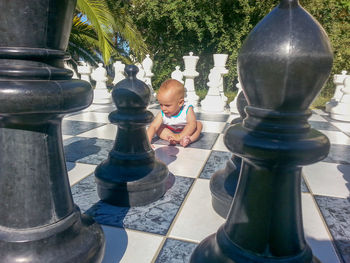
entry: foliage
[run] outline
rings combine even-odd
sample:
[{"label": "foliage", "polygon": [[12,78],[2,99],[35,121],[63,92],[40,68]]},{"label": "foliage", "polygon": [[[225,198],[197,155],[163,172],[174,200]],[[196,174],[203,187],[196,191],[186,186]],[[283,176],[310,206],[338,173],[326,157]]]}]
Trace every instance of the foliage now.
[{"label": "foliage", "polygon": [[[176,65],[183,65],[182,57],[192,51],[200,57],[197,67],[200,76],[195,79],[197,89],[206,89],[207,78],[209,71],[213,66],[212,54],[217,53],[226,53],[230,55],[227,64],[230,72],[225,79],[225,87],[230,90],[234,90],[237,74],[236,61],[238,52],[246,36],[259,21],[278,4],[279,0],[238,0],[234,1],[224,0],[189,0],[185,1],[181,0],[164,1],[150,0],[132,0],[129,7],[134,21],[150,49],[154,62],[154,75],[153,82],[155,88],[159,87],[160,83],[169,77]],[[343,69],[350,69],[350,42],[350,7],[349,0],[300,0],[301,5],[305,7],[324,27],[329,36],[335,51],[333,73],[338,73]],[[332,93],[333,86],[330,81],[324,92]]]}]

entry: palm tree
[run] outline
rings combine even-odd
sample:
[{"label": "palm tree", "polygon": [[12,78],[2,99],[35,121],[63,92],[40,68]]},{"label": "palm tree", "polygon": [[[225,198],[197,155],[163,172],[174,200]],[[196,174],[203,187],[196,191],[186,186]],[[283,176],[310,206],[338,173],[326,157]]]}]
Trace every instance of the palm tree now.
[{"label": "palm tree", "polygon": [[142,39],[141,35],[136,29],[126,11],[126,9],[121,6],[119,1],[97,0],[77,0],[77,8],[75,12],[68,50],[74,60],[84,59],[92,64],[102,60],[107,65],[112,62],[111,57],[114,59],[121,59],[128,62],[128,55],[130,52],[138,57],[142,56],[147,52],[147,48]]}]

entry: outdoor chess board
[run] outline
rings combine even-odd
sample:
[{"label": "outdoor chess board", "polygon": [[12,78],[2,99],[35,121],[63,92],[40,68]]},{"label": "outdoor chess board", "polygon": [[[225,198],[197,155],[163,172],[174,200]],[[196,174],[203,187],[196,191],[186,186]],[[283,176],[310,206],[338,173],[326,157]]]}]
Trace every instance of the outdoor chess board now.
[{"label": "outdoor chess board", "polygon": [[[224,167],[232,154],[228,151],[223,142],[223,135],[229,124],[238,115],[222,114],[213,115],[197,112],[197,118],[202,121],[204,127],[200,140],[185,148],[178,146],[168,146],[165,141],[153,139],[157,158],[166,163],[173,177],[168,190],[163,198],[146,206],[130,208],[116,207],[99,201],[93,174],[96,166],[106,159],[114,143],[117,127],[109,122],[108,114],[116,108],[112,105],[98,105],[94,104],[85,110],[65,117],[62,129],[65,153],[74,202],[79,206],[82,212],[91,215],[104,229],[106,240],[106,250],[103,263],[125,262],[130,263],[166,262],[171,263],[189,262],[191,253],[199,242],[216,231],[226,221],[215,213],[211,205],[211,196],[209,188],[209,179],[214,172]],[[303,219],[306,238],[316,256],[324,263],[350,262],[350,123],[330,120],[324,112],[317,109],[309,120],[312,127],[321,131],[330,139],[331,149],[327,158],[320,162],[303,168],[302,195]],[[153,105],[148,108],[155,114],[159,111],[159,106]]]}]

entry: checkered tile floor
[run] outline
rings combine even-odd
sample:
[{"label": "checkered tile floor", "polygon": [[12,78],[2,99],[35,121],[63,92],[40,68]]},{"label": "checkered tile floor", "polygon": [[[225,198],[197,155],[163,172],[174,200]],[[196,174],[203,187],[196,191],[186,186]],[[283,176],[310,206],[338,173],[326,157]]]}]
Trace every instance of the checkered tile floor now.
[{"label": "checkered tile floor", "polygon": [[[156,156],[166,164],[174,177],[174,183],[162,199],[143,207],[127,208],[117,207],[101,202],[97,196],[93,173],[97,165],[106,158],[113,145],[118,128],[108,122],[108,114],[116,108],[112,105],[98,105],[94,104],[87,109],[67,116],[63,122],[63,135],[67,165],[74,200],[83,212],[93,216],[103,227],[106,239],[106,251],[103,263],[127,262],[132,263],[165,262],[169,263],[188,262],[191,254],[198,243],[216,230],[225,220],[215,213],[211,206],[211,195],[209,189],[209,179],[214,172],[224,167],[231,154],[226,148],[223,142],[223,134],[231,120],[237,116],[227,114],[213,115],[198,112],[196,117],[204,123],[202,137],[188,148],[169,146],[162,140],[154,140]],[[304,226],[306,238],[316,256],[324,263],[350,262],[350,123],[330,120],[324,112],[316,110],[310,119],[311,125],[328,136],[332,144],[329,156],[321,162],[303,168],[302,201]],[[148,108],[154,113],[160,110],[156,104]]]}]

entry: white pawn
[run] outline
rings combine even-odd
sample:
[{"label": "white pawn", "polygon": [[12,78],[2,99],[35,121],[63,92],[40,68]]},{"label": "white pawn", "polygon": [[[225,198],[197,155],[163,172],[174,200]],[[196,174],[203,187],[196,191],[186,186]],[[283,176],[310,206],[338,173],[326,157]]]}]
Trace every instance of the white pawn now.
[{"label": "white pawn", "polygon": [[346,75],[348,71],[344,70],[341,73],[343,74],[335,74],[333,80],[334,85],[335,83],[335,92],[333,96],[330,101],[326,103],[325,111],[327,112],[331,112],[331,109],[337,105],[343,94],[341,90],[343,88],[344,88],[344,79],[350,75]]},{"label": "white pawn", "polygon": [[79,61],[79,65],[77,67],[78,73],[80,74],[81,78],[81,80],[87,81],[87,82],[91,83],[90,78],[91,70],[91,66],[87,64],[87,63],[83,61]]},{"label": "white pawn", "polygon": [[176,66],[175,69],[176,70],[171,73],[171,78],[177,80],[181,83],[184,84],[183,77],[183,73],[180,69],[180,66]]},{"label": "white pawn", "polygon": [[125,79],[124,68],[125,70],[125,63],[124,65],[121,61],[117,61],[113,64],[115,75],[112,84],[115,85],[122,80]]},{"label": "white pawn", "polygon": [[149,54],[147,54],[145,59],[142,62],[142,67],[145,73],[144,74],[144,81],[148,86],[150,90],[151,94],[151,101],[152,103],[156,101],[155,92],[154,92],[151,79],[154,75],[152,72],[153,64],[153,62]]},{"label": "white pawn", "polygon": [[242,87],[239,81],[236,85],[236,86],[238,89],[237,94],[232,102],[229,104],[230,108],[230,112],[232,113],[239,114],[239,112],[237,106],[237,101],[239,93],[242,92]]},{"label": "white pawn", "polygon": [[137,66],[139,70],[136,76],[136,78],[142,81],[145,81],[145,72],[141,64],[142,63],[136,63],[135,66]]},{"label": "white pawn", "polygon": [[341,90],[342,94],[341,98],[336,106],[330,109],[330,117],[333,119],[343,121],[350,122],[350,76],[344,79],[344,83],[343,81],[344,86]]},{"label": "white pawn", "polygon": [[224,94],[224,84],[223,79],[224,75],[228,74],[229,71],[225,68],[225,65],[228,58],[228,55],[226,54],[215,54],[213,55],[214,63],[214,68],[216,68],[221,73],[222,77],[219,88],[222,99],[223,100],[225,105],[227,104],[227,98]]},{"label": "white pawn", "polygon": [[205,112],[216,113],[222,113],[224,110],[225,105],[222,99],[219,88],[221,82],[222,76],[221,72],[214,68],[210,70],[210,74],[208,76],[209,82],[207,83],[208,87],[209,87],[208,92],[204,100],[201,101],[201,110]]},{"label": "white pawn", "polygon": [[111,103],[111,94],[108,92],[106,84],[108,78],[107,77],[107,72],[102,63],[99,63],[97,68],[93,71],[91,75],[92,79],[96,81],[96,85],[94,91],[94,99],[93,103],[98,104],[102,104]]},{"label": "white pawn", "polygon": [[184,86],[186,91],[186,95],[185,100],[186,101],[196,107],[198,104],[199,97],[197,95],[195,91],[194,80],[194,78],[199,76],[199,74],[196,70],[196,66],[199,59],[199,57],[197,56],[193,56],[193,52],[189,52],[189,56],[183,56],[185,67],[185,71],[184,69],[183,75],[185,78],[185,82]]}]

